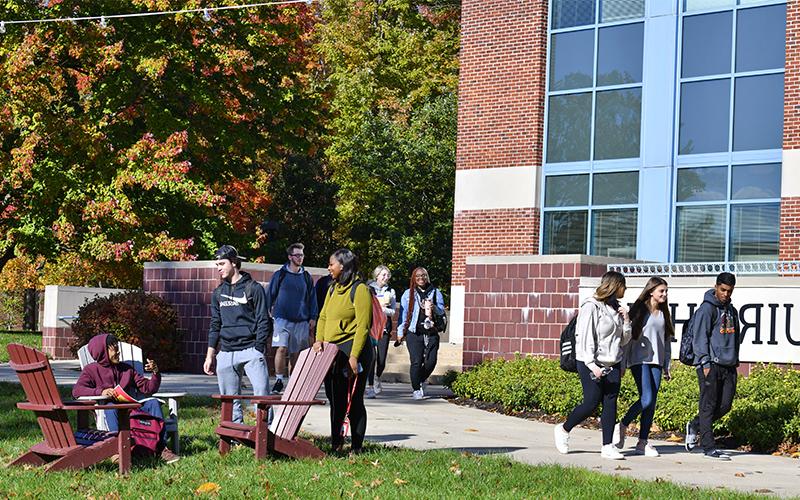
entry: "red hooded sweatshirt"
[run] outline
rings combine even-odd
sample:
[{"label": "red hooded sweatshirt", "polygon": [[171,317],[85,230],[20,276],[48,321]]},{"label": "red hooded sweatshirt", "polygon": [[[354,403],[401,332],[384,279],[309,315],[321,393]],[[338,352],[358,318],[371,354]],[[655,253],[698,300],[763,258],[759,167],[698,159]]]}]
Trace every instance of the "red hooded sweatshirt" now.
[{"label": "red hooded sweatshirt", "polygon": [[113,388],[118,384],[127,392],[135,397],[140,393],[148,396],[156,392],[160,387],[161,377],[160,371],[148,379],[137,373],[133,367],[123,362],[114,365],[108,357],[108,353],[106,345],[108,334],[102,334],[93,337],[88,343],[88,351],[96,361],[86,366],[83,370],[72,392],[74,397],[101,395],[104,389]]}]

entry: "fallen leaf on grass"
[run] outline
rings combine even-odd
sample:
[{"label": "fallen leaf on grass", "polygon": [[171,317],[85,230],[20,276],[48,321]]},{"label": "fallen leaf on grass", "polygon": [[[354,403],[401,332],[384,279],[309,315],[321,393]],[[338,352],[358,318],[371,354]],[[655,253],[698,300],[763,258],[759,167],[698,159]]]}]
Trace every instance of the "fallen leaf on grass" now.
[{"label": "fallen leaf on grass", "polygon": [[632,490],[630,489],[625,489],[617,492],[617,496],[624,497],[631,497],[632,495]]},{"label": "fallen leaf on grass", "polygon": [[741,478],[745,477],[745,474],[741,472],[738,472],[734,474],[736,478],[737,477]]},{"label": "fallen leaf on grass", "polygon": [[211,482],[207,482],[202,484],[195,490],[195,494],[200,495],[205,494],[209,494],[214,495],[218,494],[221,488],[217,483]]},{"label": "fallen leaf on grass", "polygon": [[346,477],[351,477],[355,474],[354,473],[347,471],[342,474]]},{"label": "fallen leaf on grass", "polygon": [[380,461],[376,459],[375,461],[370,462],[373,467],[379,467],[380,465]]},{"label": "fallen leaf on grass", "polygon": [[370,486],[374,488],[375,487],[380,486],[384,481],[380,479],[374,479],[370,484]]},{"label": "fallen leaf on grass", "polygon": [[269,481],[266,481],[265,486],[265,497],[268,497],[271,487],[271,485]]},{"label": "fallen leaf on grass", "polygon": [[400,478],[395,478],[393,482],[396,485],[402,485],[407,484],[407,481]]},{"label": "fallen leaf on grass", "polygon": [[362,481],[354,480],[353,483],[353,487],[356,488],[362,488],[363,486],[364,485],[360,482]]},{"label": "fallen leaf on grass", "polygon": [[319,474],[316,474],[316,473],[312,475],[311,480],[314,481],[319,481],[320,479],[320,478]]}]

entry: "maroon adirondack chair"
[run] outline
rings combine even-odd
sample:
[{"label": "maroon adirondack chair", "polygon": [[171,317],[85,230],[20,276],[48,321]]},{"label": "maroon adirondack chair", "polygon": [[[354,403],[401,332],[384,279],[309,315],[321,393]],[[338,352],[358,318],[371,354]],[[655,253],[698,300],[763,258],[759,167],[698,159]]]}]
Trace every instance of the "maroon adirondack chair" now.
[{"label": "maroon adirondack chair", "polygon": [[[126,474],[131,464],[129,424],[129,411],[141,407],[139,403],[104,405],[97,405],[92,401],[62,401],[48,360],[42,352],[26,346],[12,343],[7,346],[10,357],[10,365],[16,372],[29,401],[16,404],[19,409],[34,411],[45,440],[35,445],[27,452],[12,462],[7,466],[28,464],[39,466],[44,465],[46,471],[85,468],[116,454],[119,458],[119,473]],[[119,432],[88,431],[88,415],[96,409],[118,409]],[[74,433],[67,416],[67,411],[78,411],[78,432]]]},{"label": "maroon adirondack chair", "polygon": [[[211,397],[222,400],[221,421],[215,432],[220,436],[219,452],[223,455],[229,452],[231,444],[234,440],[254,448],[256,458],[263,459],[270,453],[297,458],[309,457],[322,458],[325,454],[310,442],[296,436],[311,405],[324,404],[324,401],[314,399],[338,351],[335,344],[325,343],[322,352],[316,354],[309,348],[300,353],[288,385],[282,396],[239,396],[215,395]],[[248,400],[257,404],[256,425],[239,424],[232,421],[233,405],[235,399]],[[268,427],[266,422],[269,407],[275,407],[272,425]]]}]

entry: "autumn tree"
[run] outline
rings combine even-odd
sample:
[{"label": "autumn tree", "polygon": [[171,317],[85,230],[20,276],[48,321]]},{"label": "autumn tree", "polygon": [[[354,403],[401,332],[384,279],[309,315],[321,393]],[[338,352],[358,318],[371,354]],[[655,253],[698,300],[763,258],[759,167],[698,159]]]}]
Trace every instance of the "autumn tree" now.
[{"label": "autumn tree", "polygon": [[334,237],[342,244],[349,246],[358,254],[367,270],[380,263],[388,265],[394,272],[396,285],[401,288],[407,283],[410,269],[416,265],[427,266],[436,284],[446,289],[450,278],[457,108],[459,2],[394,0],[367,2],[356,0],[328,0],[322,4],[318,49],[323,56],[331,98],[326,155],[333,180],[338,187],[337,201],[338,219]]},{"label": "autumn tree", "polygon": [[[290,155],[306,155],[319,134],[319,95],[312,81],[317,58],[308,45],[317,19],[307,5],[303,4],[214,12],[208,22],[198,13],[111,20],[107,27],[92,22],[9,25],[0,40],[0,267],[16,254],[42,255],[51,260],[67,254],[130,267],[154,259],[176,260],[208,257],[221,240],[253,249],[263,239],[258,230],[272,200],[264,191]],[[101,1],[53,0],[43,3],[23,0],[6,0],[2,13],[3,20],[126,13],[199,7],[196,1],[152,0]]]}]

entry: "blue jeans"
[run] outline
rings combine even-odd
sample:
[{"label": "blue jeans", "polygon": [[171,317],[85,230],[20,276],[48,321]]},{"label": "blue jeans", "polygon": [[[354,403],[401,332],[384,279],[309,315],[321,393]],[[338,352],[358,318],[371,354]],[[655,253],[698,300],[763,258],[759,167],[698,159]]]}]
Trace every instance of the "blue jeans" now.
[{"label": "blue jeans", "polygon": [[653,420],[656,406],[657,396],[662,378],[662,366],[653,364],[632,365],[630,369],[633,375],[638,391],[640,398],[629,409],[625,416],[621,421],[623,425],[628,426],[641,412],[641,417],[639,437],[640,440],[647,440],[649,435]]},{"label": "blue jeans", "polygon": [[[163,415],[159,401],[155,399],[151,399],[144,402],[141,407],[140,410],[156,417],[163,419]],[[117,410],[104,410],[107,426],[109,431],[118,431],[119,429]],[[161,430],[160,441],[166,445],[166,428]],[[137,393],[137,397],[141,397],[141,395]]]}]

